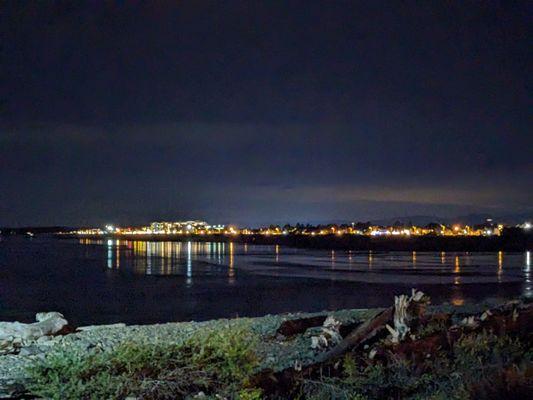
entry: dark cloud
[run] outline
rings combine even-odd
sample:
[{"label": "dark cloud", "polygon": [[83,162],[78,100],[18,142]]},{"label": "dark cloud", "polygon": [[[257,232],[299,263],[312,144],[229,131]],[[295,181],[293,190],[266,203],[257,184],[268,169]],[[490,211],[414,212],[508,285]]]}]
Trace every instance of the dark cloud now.
[{"label": "dark cloud", "polygon": [[5,80],[0,129],[0,219],[3,224],[99,223],[111,219],[132,222],[162,217],[201,217],[226,222],[255,223],[279,220],[367,219],[425,211],[434,214],[468,212],[478,210],[504,212],[531,210],[532,178],[529,93],[531,7],[527,2],[450,4],[445,2],[428,4],[328,2],[249,3],[236,1],[222,4],[194,2],[171,5],[149,4],[5,3],[7,17],[3,23]]}]

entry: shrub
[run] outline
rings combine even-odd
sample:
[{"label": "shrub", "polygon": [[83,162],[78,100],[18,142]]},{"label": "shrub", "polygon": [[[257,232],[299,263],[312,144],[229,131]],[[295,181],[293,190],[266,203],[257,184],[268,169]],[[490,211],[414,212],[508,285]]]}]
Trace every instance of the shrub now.
[{"label": "shrub", "polygon": [[180,344],[130,342],[124,343],[110,351],[74,352],[63,350],[49,354],[45,359],[29,369],[30,381],[28,388],[32,394],[51,399],[118,399],[130,396],[135,396],[145,399],[166,399],[183,398],[200,392],[250,400],[258,399],[261,392],[248,387],[248,379],[260,364],[254,349],[257,343],[257,337],[245,326],[233,326],[218,330],[208,331],[200,331]]},{"label": "shrub", "polygon": [[341,367],[342,373],[338,377],[322,376],[315,380],[303,380],[301,392],[304,398],[321,399],[331,398],[340,399],[360,398],[377,399],[430,399],[437,400],[452,399],[463,400],[477,398],[521,398],[533,389],[531,377],[533,373],[531,344],[505,335],[497,336],[491,333],[482,332],[464,335],[454,344],[453,348],[444,350],[439,349],[429,358],[421,362],[413,362],[394,353],[393,348],[388,352],[385,359],[378,361],[372,361],[358,353],[351,353],[345,356]]}]

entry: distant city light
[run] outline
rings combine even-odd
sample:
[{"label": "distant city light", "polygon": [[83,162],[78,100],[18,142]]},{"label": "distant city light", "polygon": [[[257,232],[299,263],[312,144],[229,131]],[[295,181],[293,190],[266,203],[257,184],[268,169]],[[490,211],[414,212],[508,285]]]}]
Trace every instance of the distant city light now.
[{"label": "distant city light", "polygon": [[[434,223],[423,226],[412,225],[408,226],[390,226],[363,224],[356,229],[356,223],[319,225],[315,226],[298,224],[294,226],[286,225],[282,227],[273,225],[258,228],[238,227],[233,225],[227,226],[221,224],[213,225],[204,221],[194,220],[187,221],[172,221],[152,222],[147,226],[125,227],[119,227],[109,224],[102,228],[89,228],[66,233],[81,235],[105,235],[122,236],[163,235],[188,236],[199,235],[260,235],[264,236],[293,235],[327,236],[332,235],[361,235],[375,237],[387,237],[392,236],[400,238],[407,238],[430,235],[435,236],[500,236],[507,225],[490,221],[474,226],[457,224],[449,225]],[[528,221],[514,226],[527,230],[532,228],[532,223]]]}]

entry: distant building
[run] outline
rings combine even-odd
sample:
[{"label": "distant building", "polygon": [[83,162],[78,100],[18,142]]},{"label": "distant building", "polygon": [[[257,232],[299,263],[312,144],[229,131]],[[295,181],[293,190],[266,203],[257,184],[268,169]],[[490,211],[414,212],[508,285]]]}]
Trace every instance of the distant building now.
[{"label": "distant building", "polygon": [[154,234],[198,234],[219,233],[225,230],[225,225],[209,225],[206,221],[192,220],[187,221],[161,222],[152,222],[149,227],[150,232]]}]

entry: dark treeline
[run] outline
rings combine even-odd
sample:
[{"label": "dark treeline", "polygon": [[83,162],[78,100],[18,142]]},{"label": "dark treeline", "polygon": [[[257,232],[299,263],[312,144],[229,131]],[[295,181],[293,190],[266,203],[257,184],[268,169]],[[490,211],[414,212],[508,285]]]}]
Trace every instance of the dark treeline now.
[{"label": "dark treeline", "polygon": [[0,235],[24,235],[28,233],[37,234],[53,234],[68,231],[75,229],[71,227],[59,226],[35,227],[28,226],[26,227],[0,227]]},{"label": "dark treeline", "polygon": [[438,236],[434,235],[402,237],[373,237],[357,235],[347,235],[339,236],[334,234],[318,236],[301,235],[273,236],[255,235],[238,237],[239,242],[256,244],[279,245],[304,248],[349,250],[362,251],[372,250],[379,251],[501,251],[523,251],[533,248],[532,234],[524,234],[523,230],[510,228],[500,236],[485,237],[481,236]]},{"label": "dark treeline", "polygon": [[[185,241],[192,240],[197,241],[214,242],[221,241],[265,245],[278,245],[291,247],[317,249],[331,249],[361,251],[373,250],[378,251],[524,251],[533,249],[533,235],[518,228],[505,228],[500,236],[441,236],[433,235],[402,237],[373,237],[361,235],[322,235],[318,236],[304,235],[173,235],[130,235],[126,238],[120,235],[106,235],[105,238],[112,238],[132,240],[157,241]],[[83,237],[98,239],[102,239],[102,236],[94,235],[88,235]],[[70,235],[61,235],[61,237],[74,237]]]}]

